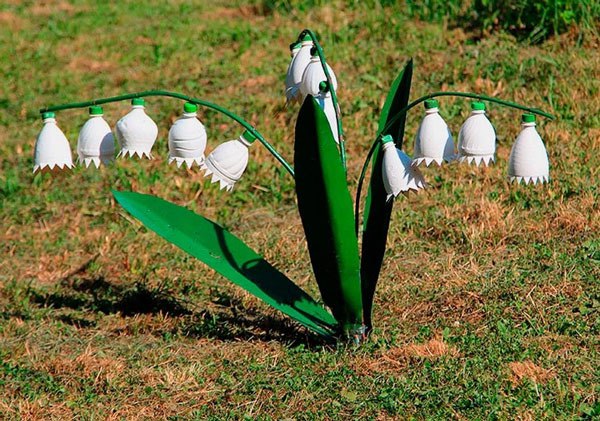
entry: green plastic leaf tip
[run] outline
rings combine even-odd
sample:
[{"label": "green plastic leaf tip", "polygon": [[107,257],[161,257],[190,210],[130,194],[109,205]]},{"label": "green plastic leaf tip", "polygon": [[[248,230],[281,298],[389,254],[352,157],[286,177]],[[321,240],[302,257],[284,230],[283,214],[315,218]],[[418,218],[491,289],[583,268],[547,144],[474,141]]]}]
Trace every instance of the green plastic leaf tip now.
[{"label": "green plastic leaf tip", "polygon": [[150,229],[165,239],[206,264],[232,282],[295,320],[314,332],[330,338],[337,331],[337,324],[333,316],[295,284],[239,239],[217,224],[187,209],[154,196],[130,192],[113,191],[114,196],[121,206]]},{"label": "green plastic leaf tip", "polygon": [[[361,267],[362,297],[364,309],[363,317],[368,330],[372,330],[372,310],[374,296],[385,252],[390,220],[394,201],[388,200],[382,177],[382,166],[383,156],[380,142],[374,152],[369,188],[365,202],[365,209],[363,213],[364,223],[362,241]],[[384,138],[391,136],[395,139],[396,147],[402,150],[406,113],[398,119],[384,132],[383,131],[389,121],[402,109],[408,104],[413,68],[413,63],[411,59],[393,82],[383,107],[379,122],[378,135]]]},{"label": "green plastic leaf tip", "polygon": [[362,305],[358,248],[357,238],[353,228],[353,214],[352,201],[348,188],[345,173],[331,129],[325,114],[314,98],[309,96],[305,99],[298,116],[295,131],[295,153],[296,189],[299,211],[305,233],[313,270],[324,302],[329,306],[346,335],[362,326]]}]

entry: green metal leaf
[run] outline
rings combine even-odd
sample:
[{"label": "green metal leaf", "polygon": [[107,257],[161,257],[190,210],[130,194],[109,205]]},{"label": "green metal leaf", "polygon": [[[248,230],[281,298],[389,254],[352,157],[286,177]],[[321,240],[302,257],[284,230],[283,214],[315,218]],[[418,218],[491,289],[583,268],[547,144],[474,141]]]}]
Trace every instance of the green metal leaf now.
[{"label": "green metal leaf", "polygon": [[148,228],[191,255],[197,258],[234,283],[318,334],[329,337],[337,330],[337,323],[331,315],[300,288],[239,239],[215,223],[189,210],[151,195],[147,195],[131,192],[121,192],[113,191],[115,198],[128,212],[138,219]]},{"label": "green metal leaf", "polygon": [[[393,204],[393,200],[386,200],[387,194],[383,185],[382,172],[382,155],[380,146],[377,146],[373,156],[373,161],[369,188],[365,202],[361,263],[362,298],[365,323],[368,329],[372,329],[372,310],[374,294],[385,252],[387,237]],[[379,122],[378,135],[391,134],[397,147],[402,148],[406,115],[402,116],[387,129],[384,128],[394,115],[408,104],[412,75],[413,64],[411,59],[405,66],[393,83],[386,99]]]},{"label": "green metal leaf", "polygon": [[328,305],[346,333],[352,332],[362,327],[362,306],[358,246],[354,226],[352,201],[348,188],[345,173],[334,138],[325,114],[313,97],[309,95],[304,102],[298,116],[295,133],[295,175],[298,206],[305,233],[314,274],[324,301]]}]

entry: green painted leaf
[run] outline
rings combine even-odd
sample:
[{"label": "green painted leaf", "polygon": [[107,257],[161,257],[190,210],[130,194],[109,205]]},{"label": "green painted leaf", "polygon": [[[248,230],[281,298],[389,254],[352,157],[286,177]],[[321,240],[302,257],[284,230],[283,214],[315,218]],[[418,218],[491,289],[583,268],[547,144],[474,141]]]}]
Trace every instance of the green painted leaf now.
[{"label": "green painted leaf", "polygon": [[354,226],[352,201],[348,188],[345,173],[336,144],[325,114],[311,95],[304,102],[298,116],[295,133],[295,153],[294,160],[296,188],[299,210],[305,232],[313,270],[324,301],[329,306],[346,333],[362,326],[362,307],[358,247]]},{"label": "green painted leaf", "polygon": [[[374,295],[386,247],[387,237],[393,204],[393,200],[386,201],[387,194],[383,185],[382,172],[382,151],[378,145],[373,156],[370,184],[365,204],[361,262],[361,269],[362,293],[365,324],[369,330],[372,326],[372,308]],[[386,99],[379,122],[378,135],[391,134],[397,147],[402,148],[406,116],[404,115],[384,131],[385,127],[394,115],[408,104],[412,74],[412,59],[405,66],[393,83]]]},{"label": "green painted leaf", "polygon": [[234,283],[318,334],[329,337],[335,332],[337,325],[335,320],[327,311],[300,288],[239,239],[215,223],[189,210],[154,196],[130,192],[121,192],[113,191],[115,198],[128,212],[138,219],[148,228],[191,255],[197,258]]}]

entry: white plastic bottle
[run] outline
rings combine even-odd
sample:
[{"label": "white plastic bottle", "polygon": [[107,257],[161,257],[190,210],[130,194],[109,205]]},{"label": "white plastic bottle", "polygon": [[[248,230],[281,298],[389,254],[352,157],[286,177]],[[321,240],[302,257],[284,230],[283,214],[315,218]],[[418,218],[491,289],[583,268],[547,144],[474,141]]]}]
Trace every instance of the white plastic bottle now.
[{"label": "white plastic bottle", "polygon": [[429,99],[425,101],[425,115],[419,127],[415,140],[413,159],[413,165],[421,165],[423,162],[427,166],[434,162],[441,166],[444,161],[449,162],[455,159],[453,138],[447,124],[439,114],[438,101],[434,99]]},{"label": "white plastic bottle", "polygon": [[211,182],[220,182],[220,189],[232,190],[234,185],[241,177],[247,166],[249,157],[248,148],[256,139],[254,135],[246,130],[239,138],[222,143],[209,154],[204,163],[203,169],[206,169],[205,176],[212,175]]},{"label": "white plastic bottle", "polygon": [[156,124],[145,112],[145,102],[143,98],[134,98],[132,101],[132,110],[117,122],[115,132],[121,148],[118,157],[135,156],[141,158],[145,157],[152,160],[151,150],[158,136],[158,128]]},{"label": "white plastic bottle", "polygon": [[490,163],[495,161],[496,141],[496,135],[495,130],[485,113],[485,105],[483,102],[475,101],[471,103],[472,112],[460,129],[458,137],[458,158],[460,162],[474,163],[478,166],[483,162],[487,167]]},{"label": "white plastic bottle", "polygon": [[522,114],[522,129],[517,137],[510,154],[508,170],[508,174],[511,181],[521,182],[534,184],[548,182],[549,180],[549,162],[547,152],[544,144],[536,129],[535,119],[535,115],[531,114]]},{"label": "white plastic bottle", "polygon": [[56,124],[55,113],[51,112],[46,112],[42,114],[43,126],[36,139],[34,155],[34,166],[33,173],[40,172],[51,171],[55,169],[71,169],[73,166],[71,151],[69,143],[65,135]]},{"label": "white plastic bottle", "polygon": [[169,155],[168,164],[175,162],[178,168],[185,162],[188,168],[191,168],[194,163],[200,167],[204,161],[204,153],[207,142],[207,135],[204,125],[197,119],[197,105],[188,102],[184,104],[184,113],[173,125],[170,129],[168,137]]},{"label": "white plastic bottle", "polygon": [[114,139],[110,126],[103,118],[103,109],[99,106],[91,106],[89,109],[89,119],[82,128],[79,134],[77,146],[78,159],[79,163],[83,164],[87,167],[93,163],[98,169],[101,163],[107,164],[113,161],[115,152]]}]

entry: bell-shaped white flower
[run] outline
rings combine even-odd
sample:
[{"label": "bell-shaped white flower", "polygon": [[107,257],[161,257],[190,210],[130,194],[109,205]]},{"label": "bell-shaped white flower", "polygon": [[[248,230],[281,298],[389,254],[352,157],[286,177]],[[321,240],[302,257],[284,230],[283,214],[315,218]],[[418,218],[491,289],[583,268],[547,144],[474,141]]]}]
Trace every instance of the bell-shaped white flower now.
[{"label": "bell-shaped white flower", "polygon": [[144,106],[145,102],[143,98],[134,98],[132,101],[132,110],[117,122],[115,132],[121,148],[118,157],[137,156],[140,158],[146,157],[152,159],[151,149],[158,136],[158,128],[156,124],[144,111]]},{"label": "bell-shaped white flower", "polygon": [[382,161],[382,176],[385,189],[388,194],[387,200],[393,197],[397,197],[400,193],[407,194],[411,190],[415,191],[425,188],[426,184],[422,175],[417,167],[411,166],[411,158],[402,151],[396,148],[391,135],[385,135],[382,139],[383,160]]},{"label": "bell-shaped white flower", "polygon": [[514,181],[535,184],[549,181],[549,164],[547,152],[543,142],[535,127],[535,116],[532,114],[523,114],[522,119],[522,129],[517,138],[512,148],[509,160],[508,173],[510,181]]},{"label": "bell-shaped white flower", "polygon": [[79,133],[77,146],[78,162],[88,167],[93,163],[98,169],[101,163],[107,164],[113,161],[115,152],[114,139],[110,126],[103,118],[103,109],[99,106],[91,106],[89,109],[89,119],[84,125]]},{"label": "bell-shaped white flower", "polygon": [[238,139],[228,141],[221,144],[210,153],[205,160],[202,169],[206,170],[205,176],[212,176],[211,182],[220,182],[220,189],[232,190],[234,185],[241,177],[247,166],[248,160],[248,147],[254,142],[256,138],[253,134],[246,130]]},{"label": "bell-shaped white flower", "polygon": [[299,89],[305,69],[309,63],[311,58],[310,52],[314,45],[312,40],[309,35],[305,35],[301,42],[300,48],[289,65],[288,73],[289,77],[289,85],[288,82],[288,76],[286,76],[286,98],[288,102],[295,101],[299,103],[302,99]]},{"label": "bell-shaped white flower", "polygon": [[425,101],[425,116],[422,121],[416,134],[413,159],[413,165],[421,165],[423,162],[427,166],[434,162],[441,166],[443,161],[449,162],[455,159],[454,150],[454,145],[451,133],[446,123],[440,115],[438,107],[439,103],[434,99],[429,99]]},{"label": "bell-shaped white flower", "polygon": [[496,134],[493,126],[485,114],[485,103],[476,101],[471,104],[472,110],[471,114],[462,126],[458,136],[458,158],[460,162],[475,163],[478,167],[482,162],[487,166],[495,160],[496,140]]},{"label": "bell-shaped white flower", "polygon": [[72,156],[69,143],[65,135],[56,124],[55,113],[51,112],[44,112],[42,116],[44,124],[36,139],[34,155],[34,165],[33,174],[39,171],[44,172],[73,168]]},{"label": "bell-shaped white flower", "polygon": [[285,82],[286,96],[286,100],[289,102],[294,99],[295,95],[292,93],[298,90],[292,91],[296,86],[293,75],[294,66],[293,65],[296,57],[301,48],[301,42],[295,42],[290,45],[290,52],[291,58],[286,74]]},{"label": "bell-shaped white flower", "polygon": [[315,99],[323,110],[325,114],[332,132],[335,142],[339,145],[339,133],[337,123],[337,117],[336,112],[331,93],[327,87],[327,82],[323,81],[321,84],[322,91],[314,97]]},{"label": "bell-shaped white flower", "polygon": [[204,161],[204,153],[207,142],[207,134],[204,126],[197,118],[197,105],[190,103],[184,103],[184,114],[170,127],[168,138],[169,155],[168,164],[175,162],[178,168],[185,162],[189,169],[195,163],[200,167]]},{"label": "bell-shaped white flower", "polygon": [[[322,91],[322,81],[328,82],[318,55],[313,51],[316,54],[311,57],[309,64],[305,68],[300,87],[300,91],[304,99],[307,95],[318,96]],[[329,65],[326,62],[327,69],[333,85],[333,89],[337,91],[337,80],[335,74]]]}]

